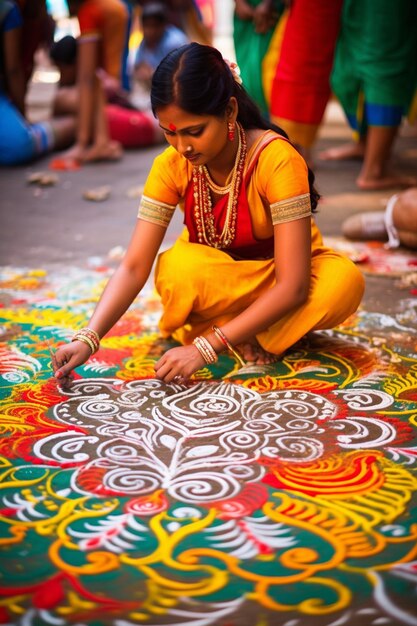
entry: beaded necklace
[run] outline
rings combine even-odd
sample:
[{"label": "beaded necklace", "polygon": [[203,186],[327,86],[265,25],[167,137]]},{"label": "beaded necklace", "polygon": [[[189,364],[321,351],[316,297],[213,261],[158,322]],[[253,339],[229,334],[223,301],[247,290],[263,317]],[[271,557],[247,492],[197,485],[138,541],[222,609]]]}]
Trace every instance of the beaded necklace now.
[{"label": "beaded necklace", "polygon": [[[237,123],[238,133],[238,148],[230,182],[224,187],[217,186],[209,175],[207,168],[203,166],[196,166],[193,170],[194,215],[199,243],[203,243],[216,248],[225,248],[230,247],[234,240],[236,232],[237,204],[241,186],[247,150],[245,133],[241,125]],[[229,194],[224,225],[221,233],[217,232],[215,224],[210,193],[210,189],[215,193],[222,195]]]}]

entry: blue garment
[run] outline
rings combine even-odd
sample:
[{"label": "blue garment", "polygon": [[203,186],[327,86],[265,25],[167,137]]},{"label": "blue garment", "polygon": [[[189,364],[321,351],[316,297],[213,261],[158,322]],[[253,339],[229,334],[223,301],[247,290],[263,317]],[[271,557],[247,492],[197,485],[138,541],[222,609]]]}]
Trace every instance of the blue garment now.
[{"label": "blue garment", "polygon": [[0,14],[4,16],[1,26],[2,32],[5,32],[21,26],[23,25],[23,19],[19,8],[14,1],[10,0],[2,0],[0,3]]},{"label": "blue garment", "polygon": [[173,50],[185,44],[189,43],[189,40],[185,33],[173,25],[167,25],[164,33],[158,45],[154,48],[149,48],[143,39],[136,52],[135,65],[146,63],[155,70],[164,57]]},{"label": "blue garment", "polygon": [[131,79],[130,75],[128,62],[129,58],[129,43],[132,24],[133,14],[133,6],[131,0],[123,0],[124,3],[128,12],[128,21],[125,41],[125,45],[123,53],[122,61],[121,82],[122,86],[125,91],[130,92],[131,90]]},{"label": "blue garment", "polygon": [[52,128],[49,122],[42,122],[34,124],[29,124],[5,94],[0,93],[0,165],[15,165],[25,163],[32,160],[36,157],[51,151],[54,145],[54,137]]}]

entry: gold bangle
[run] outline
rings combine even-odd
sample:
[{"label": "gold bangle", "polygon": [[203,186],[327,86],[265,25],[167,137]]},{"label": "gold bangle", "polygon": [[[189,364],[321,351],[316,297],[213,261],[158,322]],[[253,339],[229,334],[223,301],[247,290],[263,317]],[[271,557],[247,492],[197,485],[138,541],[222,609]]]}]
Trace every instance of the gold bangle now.
[{"label": "gold bangle", "polygon": [[100,337],[98,333],[93,329],[89,327],[86,327],[80,330],[83,332],[88,333],[98,346],[100,343]]},{"label": "gold bangle", "polygon": [[80,341],[88,345],[91,351],[91,354],[94,354],[96,351],[95,346],[92,340],[88,337],[87,336],[80,333],[76,333],[73,337],[71,341]]},{"label": "gold bangle", "polygon": [[197,338],[195,338],[192,343],[196,347],[203,359],[206,364],[210,364],[210,362],[208,358],[202,345],[197,340]]},{"label": "gold bangle", "polygon": [[217,362],[218,358],[218,356],[216,352],[211,344],[207,338],[203,336],[199,337],[199,339],[203,344],[204,345],[206,350],[210,357],[211,362],[213,363]]},{"label": "gold bangle", "polygon": [[202,336],[198,336],[193,340],[193,344],[198,349],[206,364],[211,364],[215,363],[218,359],[217,354],[214,349],[210,343],[206,338]]},{"label": "gold bangle", "polygon": [[83,336],[87,338],[91,343],[92,354],[98,351],[100,347],[100,338],[97,332],[89,327],[85,327],[77,331],[74,335],[77,339]]},{"label": "gold bangle", "polygon": [[246,367],[246,364],[242,357],[239,353],[232,345],[229,341],[226,336],[220,328],[213,324],[212,329],[216,336],[223,344],[234,356],[242,367]]}]

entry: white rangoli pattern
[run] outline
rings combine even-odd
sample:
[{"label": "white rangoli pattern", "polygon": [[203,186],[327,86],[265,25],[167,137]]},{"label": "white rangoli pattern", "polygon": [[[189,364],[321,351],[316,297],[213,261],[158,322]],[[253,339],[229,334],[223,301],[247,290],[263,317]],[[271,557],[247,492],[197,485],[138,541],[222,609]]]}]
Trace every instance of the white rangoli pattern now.
[{"label": "white rangoli pattern", "polygon": [[[82,464],[82,472],[95,471],[100,474],[103,486],[107,492],[119,495],[146,495],[162,488],[173,498],[181,502],[199,504],[237,496],[245,483],[259,481],[266,472],[264,461],[272,459],[288,463],[312,462],[337,450],[381,447],[393,441],[396,433],[392,425],[372,415],[372,411],[390,406],[394,400],[386,393],[373,389],[338,390],[335,402],[316,393],[297,390],[272,391],[261,394],[245,387],[224,382],[203,382],[184,387],[151,379],[125,383],[115,379],[93,379],[76,382],[68,394],[70,398],[54,407],[54,417],[71,428],[65,432],[48,436],[35,443],[34,452],[38,458],[63,464]],[[362,411],[357,415],[344,418],[339,415],[341,398],[351,410]],[[79,471],[74,471],[72,488],[81,493],[89,493],[79,479]]]}]

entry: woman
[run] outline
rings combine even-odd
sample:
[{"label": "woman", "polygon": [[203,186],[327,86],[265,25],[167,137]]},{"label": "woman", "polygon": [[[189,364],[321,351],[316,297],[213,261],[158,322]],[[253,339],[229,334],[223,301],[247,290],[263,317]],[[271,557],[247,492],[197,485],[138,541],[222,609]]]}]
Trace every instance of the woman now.
[{"label": "woman", "polygon": [[218,51],[213,47],[192,43],[171,52],[158,67],[153,78],[151,96],[152,107],[170,145],[154,162],[146,183],[139,210],[139,219],[124,259],[107,286],[87,328],[77,332],[72,342],[58,350],[55,376],[62,380],[98,348],[99,339],[117,322],[146,282],[172,216],[177,205],[184,211],[185,230],[171,249],[159,255],[155,275],[163,307],[160,329],[163,336],[171,336],[184,345],[168,350],[155,365],[156,377],[168,382],[186,379],[205,365],[216,361],[218,353],[226,348],[236,355],[236,345],[241,353],[239,359],[263,364],[275,359],[310,330],[329,328],[339,323],[356,310],[363,292],[363,278],[352,262],[325,247],[310,212],[316,208],[318,196],[312,184],[313,178],[303,159],[285,137],[269,127]]}]

